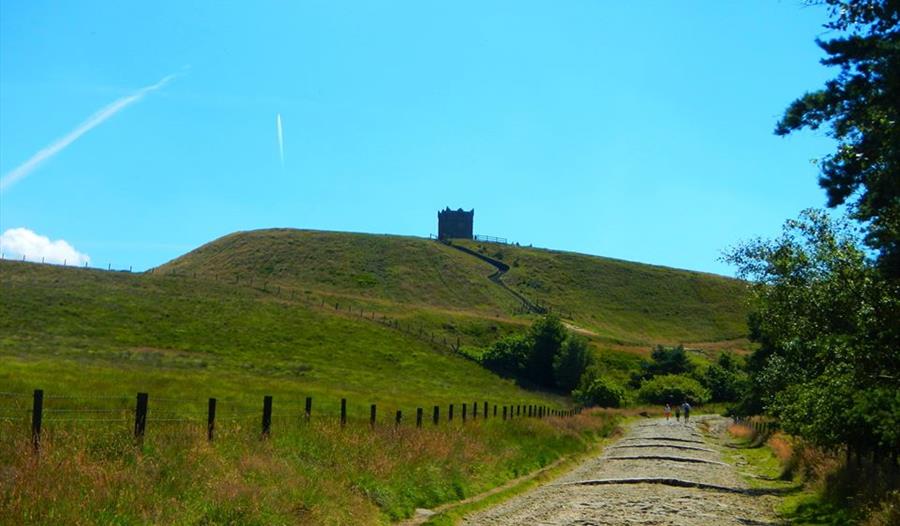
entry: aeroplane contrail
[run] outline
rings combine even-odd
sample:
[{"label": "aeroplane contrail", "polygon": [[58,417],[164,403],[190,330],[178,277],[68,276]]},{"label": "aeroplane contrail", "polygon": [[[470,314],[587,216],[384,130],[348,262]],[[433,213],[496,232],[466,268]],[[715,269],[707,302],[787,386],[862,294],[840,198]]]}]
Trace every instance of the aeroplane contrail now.
[{"label": "aeroplane contrail", "polygon": [[284,167],[284,155],[283,132],[282,121],[280,113],[276,113],[276,125],[277,137],[279,149],[280,159],[282,167]]},{"label": "aeroplane contrail", "polygon": [[26,161],[0,178],[0,191],[4,190],[29,175],[44,162],[57,154],[90,130],[101,124],[127,107],[139,101],[148,94],[162,88],[177,76],[173,74],[166,76],[154,84],[144,87],[129,95],[118,99],[95,113],[67,134],[39,151]]}]

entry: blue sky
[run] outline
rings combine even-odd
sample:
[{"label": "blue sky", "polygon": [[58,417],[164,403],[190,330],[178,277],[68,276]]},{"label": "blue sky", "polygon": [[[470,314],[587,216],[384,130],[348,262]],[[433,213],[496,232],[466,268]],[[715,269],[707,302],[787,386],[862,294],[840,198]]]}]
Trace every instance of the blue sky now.
[{"label": "blue sky", "polygon": [[[823,34],[824,10],[795,0],[613,2],[590,0],[555,2],[306,2],[45,2],[0,2],[0,178],[0,232],[34,232],[89,256],[91,266],[143,269],[162,263],[212,239],[237,230],[288,227],[426,236],[436,231],[436,211],[446,206],[475,208],[475,232],[534,245],[724,274],[733,270],[717,260],[723,248],[750,237],[776,235],[783,221],[807,207],[825,205],[811,160],[827,153],[833,144],[822,132],[779,138],[771,130],[788,102],[831,77],[813,40]],[[284,159],[280,159],[275,121],[282,118]],[[35,166],[25,164],[36,155],[47,157]]]}]

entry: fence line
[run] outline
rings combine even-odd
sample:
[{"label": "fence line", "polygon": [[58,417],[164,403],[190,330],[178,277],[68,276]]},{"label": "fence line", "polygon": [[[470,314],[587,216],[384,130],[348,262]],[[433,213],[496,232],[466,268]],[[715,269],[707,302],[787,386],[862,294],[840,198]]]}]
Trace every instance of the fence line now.
[{"label": "fence line", "polygon": [[[260,417],[260,437],[265,440],[271,436],[273,418],[294,420],[308,424],[312,415],[312,397],[307,397],[302,411],[273,415],[273,408],[278,407],[272,395],[263,396],[261,411],[243,411],[221,414],[217,398],[208,398],[207,412],[176,413],[172,412],[152,413],[153,400],[146,391],[137,393],[133,410],[113,411],[93,409],[62,409],[44,408],[44,402],[49,399],[42,389],[35,389],[31,396],[33,408],[13,413],[0,414],[0,420],[9,421],[27,419],[30,413],[32,446],[35,452],[39,452],[45,423],[61,422],[74,423],[133,423],[133,436],[137,444],[141,444],[148,430],[158,423],[184,423],[203,424],[205,415],[207,440],[214,441],[217,421]],[[490,404],[488,400],[471,402],[471,421],[499,420],[505,422],[523,418],[567,418],[580,414],[581,408],[559,409],[539,404]],[[337,419],[342,429],[352,422],[364,423],[362,418],[348,420],[348,400],[341,397],[339,414],[325,415]],[[425,404],[416,408],[414,426],[420,429],[425,426]],[[378,425],[378,404],[370,404],[367,424],[371,427]],[[440,405],[432,405],[431,426],[441,425]],[[467,408],[470,404],[467,402],[460,404],[462,409],[460,425],[467,425]],[[445,422],[452,425],[454,418],[454,404],[449,403]],[[402,410],[397,409],[394,420],[394,426],[403,425]],[[121,414],[120,418],[109,418],[102,415],[117,412]],[[81,414],[90,415],[86,418],[76,416]],[[17,396],[29,396],[24,393],[17,393]],[[65,416],[51,416],[58,413]]]}]

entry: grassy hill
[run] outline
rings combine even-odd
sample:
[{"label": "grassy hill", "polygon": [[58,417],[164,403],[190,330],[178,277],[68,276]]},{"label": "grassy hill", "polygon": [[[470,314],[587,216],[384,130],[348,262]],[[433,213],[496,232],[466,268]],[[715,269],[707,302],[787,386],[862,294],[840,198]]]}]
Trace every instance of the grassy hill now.
[{"label": "grassy hill", "polygon": [[[520,300],[490,278],[496,267],[452,247],[426,239],[277,229],[237,233],[218,239],[148,273],[134,274],[0,260],[0,470],[13,484],[0,485],[0,523],[85,524],[382,524],[411,515],[414,509],[466,498],[573,453],[585,451],[611,430],[616,416],[601,412],[572,418],[459,421],[459,403],[566,405],[562,397],[522,389],[448,350],[448,343],[484,347],[505,333],[525,330],[536,315],[522,313]],[[474,243],[467,245],[511,265],[502,280],[521,294],[562,312],[600,348],[600,363],[615,378],[623,381],[653,343],[705,341],[712,351],[743,335],[742,285],[721,277],[568,253]],[[54,469],[34,469],[28,425],[29,392],[36,387],[46,390],[45,429],[41,463]],[[130,436],[135,392],[150,392],[149,436],[137,448]],[[218,397],[220,422],[215,443],[206,442],[205,416],[207,397]],[[273,436],[259,440],[261,398],[274,395]],[[432,405],[442,406],[442,424],[412,427],[416,408],[424,407],[427,421]],[[340,398],[347,398],[350,422],[346,429],[336,424]],[[313,396],[313,420],[306,425],[301,418],[304,397]],[[370,403],[378,403],[380,424],[371,429],[366,421]],[[456,404],[457,420],[446,422],[446,405]],[[401,427],[391,423],[397,409],[405,415]]]},{"label": "grassy hill", "polygon": [[[520,315],[521,301],[487,278],[497,269],[482,260],[432,240],[406,237],[280,229],[235,233],[209,243],[156,269],[159,273],[178,273],[238,281],[252,280],[255,284],[331,295],[354,304],[377,307],[441,331],[447,323],[459,326],[445,333],[451,337],[482,332],[484,328],[473,327],[489,318],[501,332],[529,323],[530,317]],[[552,307],[604,343],[646,347],[658,343],[721,342],[742,338],[746,334],[743,284],[736,280],[714,275],[566,252],[473,242],[454,241],[509,264],[511,270],[501,279],[527,298]],[[472,343],[485,344],[485,338],[476,337]]]},{"label": "grassy hill", "polygon": [[325,396],[332,404],[343,395],[358,402],[356,407],[361,413],[369,402],[420,404],[469,400],[474,397],[495,400],[538,397],[492,375],[475,364],[437,349],[418,339],[375,322],[341,314],[246,287],[193,278],[146,274],[142,275],[4,261],[0,263],[0,379],[6,391],[42,386],[64,392],[103,392],[129,395],[140,389],[188,396],[202,403],[206,396],[234,396],[258,401],[264,393],[295,399],[309,395]]},{"label": "grassy hill", "polygon": [[274,286],[330,293],[366,300],[379,300],[411,307],[424,306],[481,311],[510,310],[516,303],[507,293],[490,285],[485,278],[495,270],[490,265],[439,243],[422,238],[284,229],[269,229],[230,234],[202,246],[160,267],[158,271],[163,273],[178,272],[207,277],[217,276],[226,280],[249,280],[264,281]]},{"label": "grassy hill", "polygon": [[628,342],[646,343],[661,342],[669,343],[723,341],[740,338],[746,335],[745,285],[737,280],[715,275],[568,252],[466,241],[454,241],[509,264],[511,270],[502,278],[509,286],[532,300],[560,311],[579,325],[591,329],[599,335]]},{"label": "grassy hill", "polygon": [[[565,406],[561,397],[521,389],[437,344],[357,314],[310,302],[305,294],[274,293],[272,289],[183,274],[134,274],[0,260],[0,471],[8,484],[0,484],[0,524],[387,524],[416,510],[472,496],[573,453],[588,451],[597,438],[610,432],[615,419],[605,413],[561,419],[472,420],[471,403]],[[29,433],[31,389],[45,389],[44,424],[40,462],[35,462]],[[150,392],[147,438],[138,445],[131,438],[135,392]],[[260,440],[260,408],[263,395],[274,396],[272,438]],[[219,399],[215,442],[206,442],[206,398]],[[348,399],[349,424],[338,426],[340,398]],[[304,397],[313,396],[313,419],[307,424],[302,417]],[[368,426],[369,403],[379,404],[379,425]],[[416,408],[425,408],[426,427],[415,429]],[[441,406],[441,425],[430,424],[432,405]],[[460,421],[462,402],[471,407],[467,424]],[[456,405],[456,420],[447,422],[447,404]],[[403,411],[403,425],[394,426],[394,413]]]}]

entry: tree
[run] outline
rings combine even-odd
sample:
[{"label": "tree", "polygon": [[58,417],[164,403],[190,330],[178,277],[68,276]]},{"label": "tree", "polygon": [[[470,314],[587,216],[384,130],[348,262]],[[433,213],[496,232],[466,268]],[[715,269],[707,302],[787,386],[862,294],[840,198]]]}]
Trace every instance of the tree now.
[{"label": "tree", "polygon": [[557,315],[549,314],[535,321],[528,334],[533,346],[527,367],[526,376],[537,385],[552,388],[556,386],[554,375],[554,361],[562,346],[567,336],[567,331]]},{"label": "tree", "polygon": [[739,396],[744,392],[745,388],[746,375],[735,368],[730,369],[718,363],[710,365],[703,375],[702,380],[703,385],[709,390],[712,402],[732,402],[738,400]]},{"label": "tree", "polygon": [[682,345],[671,348],[667,348],[659,345],[651,352],[651,357],[652,361],[649,365],[649,370],[653,375],[680,374],[692,372],[695,366],[689,359]]},{"label": "tree", "polygon": [[690,361],[682,344],[675,347],[665,347],[661,345],[657,345],[651,353],[651,361],[647,362],[642,362],[640,371],[632,374],[629,384],[631,388],[638,389],[643,381],[654,377],[654,376],[671,374],[674,375],[694,372],[695,364]]},{"label": "tree", "polygon": [[900,3],[895,0],[825,0],[833,20],[824,26],[841,34],[834,39],[816,41],[828,56],[821,63],[839,68],[839,73],[820,90],[807,93],[789,105],[775,129],[775,134],[783,136],[804,128],[815,130],[824,125],[830,125],[830,134],[837,142],[837,151],[820,160],[820,185],[826,190],[830,208],[848,201],[854,218],[868,223],[867,244],[879,253],[880,269],[892,278],[900,278]]},{"label": "tree", "polygon": [[899,433],[883,424],[900,421],[900,341],[900,285],[878,272],[861,243],[858,231],[842,220],[833,220],[819,210],[806,210],[799,219],[786,222],[782,235],[774,240],[756,240],[736,247],[725,258],[738,267],[738,276],[752,281],[752,310],[749,320],[751,339],[761,344],[747,362],[751,381],[741,409],[762,409],[779,418],[784,429],[826,447],[844,445],[900,451]]},{"label": "tree", "polygon": [[553,363],[554,373],[557,387],[567,392],[571,391],[578,387],[583,376],[593,362],[593,356],[585,338],[575,335],[570,335],[564,342]]}]

